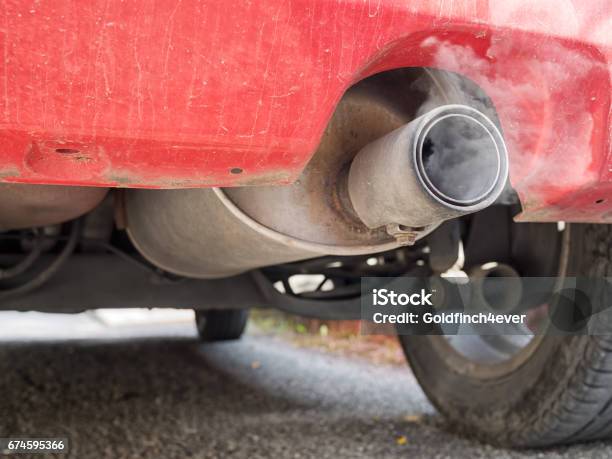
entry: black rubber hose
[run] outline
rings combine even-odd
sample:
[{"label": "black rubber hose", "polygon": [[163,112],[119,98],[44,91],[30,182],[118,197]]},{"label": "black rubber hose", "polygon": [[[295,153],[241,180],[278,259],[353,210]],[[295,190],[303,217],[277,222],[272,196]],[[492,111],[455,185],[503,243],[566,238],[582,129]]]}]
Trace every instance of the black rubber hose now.
[{"label": "black rubber hose", "polygon": [[18,286],[8,289],[0,290],[0,300],[4,298],[27,293],[39,287],[48,281],[62,266],[68,259],[76,247],[81,233],[81,220],[75,220],[71,223],[69,236],[65,245],[57,256],[49,266],[33,278]]},{"label": "black rubber hose", "polygon": [[0,280],[3,280],[12,278],[22,274],[36,262],[42,253],[44,238],[44,234],[39,229],[35,229],[36,235],[32,249],[24,258],[14,265],[7,268],[0,269]]}]

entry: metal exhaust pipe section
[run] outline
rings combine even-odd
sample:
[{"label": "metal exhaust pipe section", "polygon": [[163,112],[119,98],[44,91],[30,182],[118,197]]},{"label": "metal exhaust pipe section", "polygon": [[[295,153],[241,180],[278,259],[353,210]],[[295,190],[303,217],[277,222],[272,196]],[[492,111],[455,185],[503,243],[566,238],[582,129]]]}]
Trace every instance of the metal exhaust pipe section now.
[{"label": "metal exhaust pipe section", "polygon": [[474,269],[470,271],[469,276],[471,281],[474,301],[479,307],[481,311],[500,313],[508,313],[514,311],[520,305],[523,294],[523,285],[519,274],[514,268],[506,264],[500,263],[490,263]]},{"label": "metal exhaust pipe section", "polygon": [[52,185],[36,185],[13,183],[1,183],[0,188],[0,231],[38,227],[59,224],[76,218],[89,212],[99,205],[108,193],[108,188]]},{"label": "metal exhaust pipe section", "polygon": [[360,151],[350,166],[348,178],[348,194],[355,213],[370,228],[384,227],[402,244],[411,244],[425,230],[444,221],[481,210],[492,204],[501,194],[506,184],[508,173],[508,160],[506,148],[501,134],[495,124],[479,110],[463,105],[445,105],[436,108],[368,145]]},{"label": "metal exhaust pipe section", "polygon": [[[362,124],[345,122],[341,116],[363,113],[359,110],[336,110],[342,122],[332,123],[316,153],[298,181],[289,186],[278,186],[177,190],[126,190],[124,203],[128,234],[141,254],[161,269],[188,277],[205,278],[226,277],[257,268],[327,255],[362,255],[382,252],[413,243],[430,232],[443,221],[482,209],[493,203],[504,188],[508,172],[507,154],[502,137],[494,123],[478,110],[462,105],[444,105],[404,125],[396,123],[377,140],[351,151],[342,151],[339,145],[350,145],[352,138],[347,126]],[[363,126],[377,122],[368,119]],[[343,102],[350,105],[350,97]]]}]

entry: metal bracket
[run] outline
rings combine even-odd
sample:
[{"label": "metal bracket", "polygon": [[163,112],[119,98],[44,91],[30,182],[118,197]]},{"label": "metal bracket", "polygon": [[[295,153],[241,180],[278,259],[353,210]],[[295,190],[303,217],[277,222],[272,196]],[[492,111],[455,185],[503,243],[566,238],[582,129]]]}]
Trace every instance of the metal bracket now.
[{"label": "metal bracket", "polygon": [[395,238],[397,242],[400,246],[410,246],[414,244],[420,231],[414,228],[403,225],[397,224],[387,224],[385,228],[388,234]]}]

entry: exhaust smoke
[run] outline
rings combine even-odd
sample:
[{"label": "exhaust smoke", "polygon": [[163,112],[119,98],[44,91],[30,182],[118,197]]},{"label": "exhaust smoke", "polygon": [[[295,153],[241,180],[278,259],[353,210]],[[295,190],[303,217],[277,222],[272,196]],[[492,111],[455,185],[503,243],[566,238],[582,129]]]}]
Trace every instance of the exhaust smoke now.
[{"label": "exhaust smoke", "polygon": [[456,114],[446,116],[434,121],[422,137],[417,156],[419,175],[432,192],[440,199],[459,206],[475,204],[486,197],[494,187],[499,178],[500,168],[500,156],[495,140],[484,126],[473,117]]}]

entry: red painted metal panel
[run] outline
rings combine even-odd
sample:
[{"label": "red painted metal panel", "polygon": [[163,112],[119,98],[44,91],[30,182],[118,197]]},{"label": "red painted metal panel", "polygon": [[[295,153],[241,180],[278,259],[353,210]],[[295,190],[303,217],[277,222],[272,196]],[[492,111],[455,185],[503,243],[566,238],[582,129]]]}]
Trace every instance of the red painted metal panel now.
[{"label": "red painted metal panel", "polygon": [[157,1],[81,0],[34,1],[4,0],[0,13],[0,180],[15,182],[138,187],[199,187],[290,182],[296,178],[316,148],[322,132],[341,94],[354,82],[376,72],[407,66],[429,66],[457,72],[474,80],[491,96],[499,113],[511,157],[511,179],[525,206],[524,220],[612,221],[612,163],[610,124],[610,96],[612,57],[612,13],[609,0],[584,1],[472,0],[313,0]]}]

